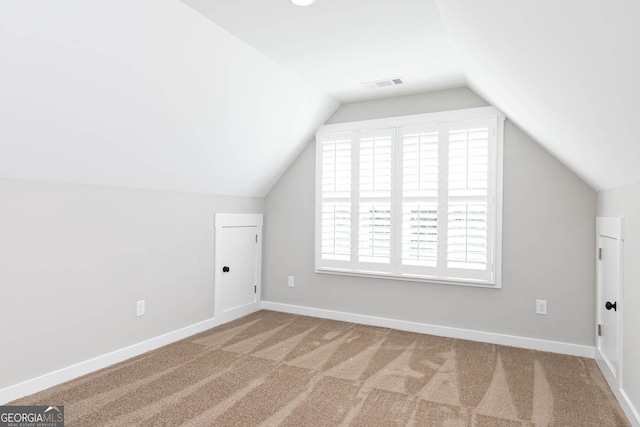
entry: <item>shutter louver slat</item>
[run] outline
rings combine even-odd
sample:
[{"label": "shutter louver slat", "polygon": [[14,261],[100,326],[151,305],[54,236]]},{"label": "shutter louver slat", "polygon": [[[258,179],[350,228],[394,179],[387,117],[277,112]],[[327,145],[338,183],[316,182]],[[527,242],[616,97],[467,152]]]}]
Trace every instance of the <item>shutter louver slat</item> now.
[{"label": "shutter louver slat", "polygon": [[489,139],[488,128],[452,130],[449,133],[448,160],[448,191],[447,236],[446,255],[448,268],[483,270],[487,270],[488,224],[488,185],[489,157],[488,153]]},{"label": "shutter louver slat", "polygon": [[359,230],[359,260],[363,262],[388,263],[391,255],[390,250],[391,235],[390,230],[391,217],[389,204],[360,204]]},{"label": "shutter louver slat", "polygon": [[322,141],[321,178],[322,212],[320,228],[321,240],[320,244],[321,258],[327,260],[336,260],[349,261],[351,252],[351,139],[344,135],[330,140]]},{"label": "shutter louver slat", "polygon": [[392,176],[392,136],[383,134],[375,137],[361,137],[360,141],[359,174],[359,201],[358,260],[362,262],[390,264],[391,254],[391,198]]},{"label": "shutter louver slat", "polygon": [[403,225],[403,237],[402,242],[403,264],[410,265],[421,265],[434,267],[437,263],[437,205],[404,204],[402,221]]},{"label": "shutter louver slat", "polygon": [[438,131],[425,131],[423,132],[406,132],[402,139],[402,224],[402,236],[401,261],[403,265],[436,267],[437,263],[438,251],[438,208],[437,204],[438,192],[438,164],[439,160],[438,137]]}]

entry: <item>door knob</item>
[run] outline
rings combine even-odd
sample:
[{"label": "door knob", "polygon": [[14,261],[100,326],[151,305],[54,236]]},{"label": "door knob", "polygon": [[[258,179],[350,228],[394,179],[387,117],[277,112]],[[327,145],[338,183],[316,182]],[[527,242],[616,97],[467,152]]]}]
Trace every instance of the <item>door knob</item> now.
[{"label": "door knob", "polygon": [[229,272],[230,270],[231,269],[227,266],[223,266],[223,267],[222,271],[225,272]]},{"label": "door knob", "polygon": [[617,302],[612,303],[608,301],[607,301],[605,305],[605,307],[607,310],[611,310],[613,308],[614,311],[617,311]]}]

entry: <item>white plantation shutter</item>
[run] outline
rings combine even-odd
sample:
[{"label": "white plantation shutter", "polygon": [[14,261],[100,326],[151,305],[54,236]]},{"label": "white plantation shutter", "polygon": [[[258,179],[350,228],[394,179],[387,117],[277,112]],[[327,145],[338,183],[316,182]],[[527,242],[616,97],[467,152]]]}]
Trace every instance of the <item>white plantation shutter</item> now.
[{"label": "white plantation shutter", "polygon": [[391,258],[391,212],[392,172],[392,155],[393,133],[391,129],[359,133],[359,178],[358,227],[358,261],[365,263],[377,263],[390,264]]},{"label": "white plantation shutter", "polygon": [[[448,135],[447,195],[446,230],[447,235],[446,248],[446,269],[480,270],[477,274],[464,272],[465,276],[483,277],[482,273],[488,270],[489,230],[489,195],[490,174],[489,127],[487,121],[463,123],[449,130]],[[456,275],[463,275],[458,271]]]},{"label": "white plantation shutter", "polygon": [[401,261],[403,266],[413,266],[436,267],[438,256],[438,221],[439,149],[439,133],[437,127],[414,127],[401,129],[401,143],[402,206],[401,229],[402,227]]},{"label": "white plantation shutter", "polygon": [[324,126],[317,136],[316,271],[322,271],[451,283],[500,286],[501,169],[502,137],[502,117],[492,106],[474,109]]},{"label": "white plantation shutter", "polygon": [[322,198],[321,202],[320,223],[321,234],[320,239],[320,257],[324,260],[332,260],[349,261],[351,252],[351,195],[352,185],[351,134],[340,134],[318,140],[321,161],[320,184]]}]

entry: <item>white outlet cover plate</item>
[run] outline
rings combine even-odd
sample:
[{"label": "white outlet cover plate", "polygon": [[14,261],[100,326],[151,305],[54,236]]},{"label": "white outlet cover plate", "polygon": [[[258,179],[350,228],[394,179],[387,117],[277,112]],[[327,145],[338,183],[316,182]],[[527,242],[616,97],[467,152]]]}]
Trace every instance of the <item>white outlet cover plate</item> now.
[{"label": "white outlet cover plate", "polygon": [[547,301],[545,300],[536,300],[536,314],[540,314],[545,315],[547,314]]},{"label": "white outlet cover plate", "polygon": [[136,314],[137,316],[141,316],[145,314],[145,301],[143,300],[141,301],[137,301],[136,306]]}]

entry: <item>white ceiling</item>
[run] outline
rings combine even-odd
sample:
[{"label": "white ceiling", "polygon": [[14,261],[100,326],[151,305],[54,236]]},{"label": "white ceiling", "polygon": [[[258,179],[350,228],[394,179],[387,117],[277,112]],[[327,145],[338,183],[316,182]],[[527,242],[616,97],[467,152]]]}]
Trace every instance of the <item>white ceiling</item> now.
[{"label": "white ceiling", "polygon": [[607,189],[640,181],[640,140],[637,129],[640,105],[640,0],[540,0],[532,1],[492,0],[439,0],[439,9],[470,87],[501,110],[596,190]]},{"label": "white ceiling", "polygon": [[226,32],[177,0],[111,0],[106,2],[79,0],[22,0],[0,2],[0,49],[2,61],[0,68],[0,178],[25,179],[185,191],[242,196],[264,196],[310,139],[320,123],[324,122],[338,106],[337,102],[311,84]]},{"label": "white ceiling", "polygon": [[[391,96],[467,85],[504,113],[597,190],[640,181],[640,147],[635,124],[640,116],[640,25],[640,0],[318,0],[308,8],[295,7],[287,0],[113,0],[104,2],[80,0],[18,0],[0,2],[0,178],[32,179],[263,197],[341,102]],[[361,88],[360,82],[402,76],[407,85],[376,89]]]},{"label": "white ceiling", "polygon": [[[299,7],[286,0],[182,0],[212,21],[342,102],[399,95],[448,88],[466,86],[465,80],[441,20],[434,0],[318,0],[309,7]],[[368,89],[362,87],[360,83],[400,76],[407,81],[403,86]]]},{"label": "white ceiling", "polygon": [[[220,26],[342,102],[467,85],[497,107],[594,188],[600,190],[640,181],[640,146],[634,126],[640,111],[640,24],[640,0],[393,0],[318,0],[310,7],[296,7],[287,0],[182,0]],[[378,89],[363,89],[360,82],[396,76],[406,77],[406,86]]]}]

